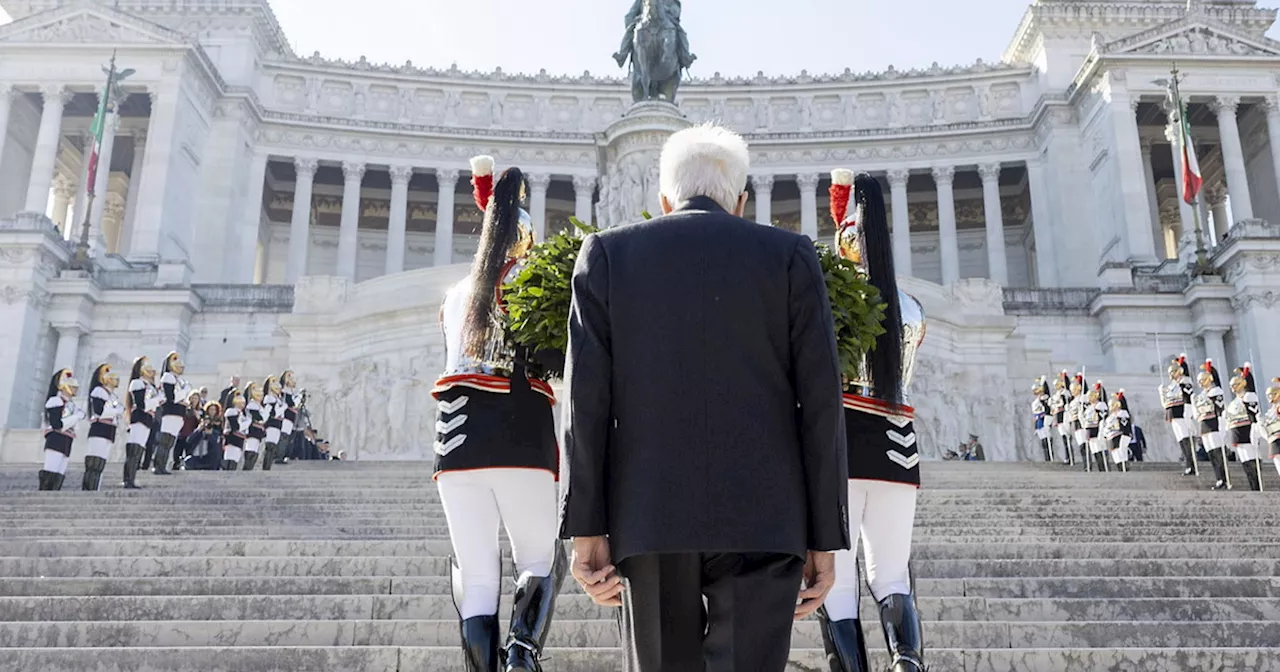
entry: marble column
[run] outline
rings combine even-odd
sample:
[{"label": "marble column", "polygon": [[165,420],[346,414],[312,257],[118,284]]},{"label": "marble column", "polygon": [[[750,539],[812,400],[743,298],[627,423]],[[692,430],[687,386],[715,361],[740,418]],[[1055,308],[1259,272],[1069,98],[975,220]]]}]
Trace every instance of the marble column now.
[{"label": "marble column", "polygon": [[1176,251],[1171,253],[1165,243],[1164,227],[1159,212],[1159,202],[1154,175],[1152,160],[1152,141],[1147,138],[1142,138],[1140,147],[1143,164],[1143,175],[1146,189],[1155,246],[1158,259],[1166,259],[1176,255]]},{"label": "marble column", "polygon": [[436,175],[438,184],[437,207],[437,216],[435,236],[435,244],[433,264],[438,267],[453,264],[454,210],[457,182],[461,173],[454,169],[436,169]]},{"label": "marble column", "polygon": [[12,88],[12,84],[5,82],[0,84],[0,159],[2,159],[7,138],[7,131],[10,114],[13,103],[23,94]]},{"label": "marble column", "polygon": [[362,182],[367,166],[361,162],[343,162],[344,185],[337,257],[336,275],[355,281],[358,250],[358,226],[361,213],[361,192]]},{"label": "marble column", "polygon": [[527,176],[530,189],[530,215],[533,221],[535,241],[540,242],[546,240],[547,224],[547,194],[551,180],[551,175],[538,173]]},{"label": "marble column", "polygon": [[887,172],[887,178],[890,188],[892,219],[892,246],[896,273],[900,276],[909,277],[913,275],[912,260],[909,203],[907,190],[910,173],[909,169],[894,169]]},{"label": "marble column", "polygon": [[309,226],[311,222],[314,179],[319,163],[315,158],[296,157],[294,161],[295,169],[295,189],[290,222],[290,239],[286,275],[286,284],[296,284],[300,278],[307,274],[307,269],[310,240]]},{"label": "marble column", "polygon": [[820,177],[815,173],[797,175],[796,181],[800,190],[801,200],[801,232],[815,241],[818,236],[818,217],[816,192]]},{"label": "marble column", "polygon": [[1115,160],[1118,171],[1118,189],[1121,197],[1123,212],[1117,214],[1120,218],[1118,224],[1124,227],[1123,239],[1129,260],[1140,263],[1153,263],[1156,259],[1156,252],[1148,194],[1148,190],[1140,180],[1144,175],[1136,113],[1139,100],[1125,93],[1113,93],[1112,111],[1115,130]]},{"label": "marble column", "polygon": [[120,238],[125,207],[124,197],[114,193],[108,193],[102,217],[103,252],[107,254],[118,254]]},{"label": "marble column", "polygon": [[122,220],[121,233],[117,249],[121,251],[130,249],[130,242],[136,211],[147,138],[145,131],[134,131],[132,135],[133,141],[133,153],[126,196],[125,209]]},{"label": "marble column", "polygon": [[759,224],[772,227],[772,194],[774,179],[774,175],[754,175],[750,177],[755,196],[755,221]]},{"label": "marble column", "polygon": [[1280,189],[1280,99],[1275,96],[1269,96],[1265,101],[1266,116],[1270,149],[1273,161],[1273,165],[1278,189]]},{"label": "marble column", "polygon": [[1166,139],[1170,141],[1171,157],[1174,168],[1174,176],[1182,233],[1193,232],[1195,228],[1195,216],[1193,207],[1185,201],[1185,191],[1183,187],[1182,165],[1181,134],[1173,118],[1166,127],[1165,131]]},{"label": "marble column", "polygon": [[1217,329],[1205,329],[1201,335],[1204,345],[1206,357],[1214,360],[1215,365],[1221,376],[1228,377],[1232,368],[1227,360],[1224,339],[1225,331]]},{"label": "marble column", "polygon": [[43,108],[31,168],[25,202],[25,211],[45,214],[49,204],[49,198],[61,136],[62,118],[65,106],[72,100],[74,94],[60,85],[50,85],[42,88]]},{"label": "marble column", "polygon": [[937,193],[942,281],[943,286],[952,284],[960,279],[959,262],[959,255],[953,185],[955,172],[955,167],[933,167],[932,174],[935,181]]},{"label": "marble column", "polygon": [[[76,361],[79,353],[80,339],[84,332],[79,325],[55,326],[57,334],[56,348],[54,362],[55,369],[70,368],[75,372]],[[87,385],[87,377],[84,381],[83,385]]]},{"label": "marble column", "polygon": [[1211,248],[1217,245],[1223,233],[1229,229],[1231,225],[1227,207],[1227,190],[1222,184],[1215,184],[1204,188],[1202,202],[1208,207],[1212,220],[1206,217],[1204,229],[1206,246]]},{"label": "marble column", "polygon": [[227,280],[232,283],[265,282],[265,275],[260,281],[259,258],[258,247],[262,236],[263,204],[267,166],[269,157],[265,154],[254,154],[251,158],[249,181],[244,204],[244,215],[236,230],[228,234],[231,241],[230,250],[223,272]]},{"label": "marble column", "polygon": [[979,173],[982,180],[986,234],[986,244],[988,260],[988,277],[1002,286],[1008,286],[1008,268],[1005,244],[1003,213],[999,185],[1001,167],[999,163],[979,165]]},{"label": "marble column", "polygon": [[102,230],[102,218],[105,207],[110,173],[110,169],[119,119],[114,102],[108,104],[108,113],[104,124],[102,145],[99,154],[99,161],[95,181],[93,185],[94,199],[91,208],[90,220],[91,224],[90,239],[91,249],[95,254],[100,254],[105,242]]},{"label": "marble column", "polygon": [[1043,160],[1038,158],[1027,161],[1026,165],[1032,212],[1033,228],[1036,250],[1037,283],[1040,288],[1058,287],[1059,278],[1050,209],[1048,200],[1047,185]]},{"label": "marble column", "polygon": [[53,184],[54,202],[52,220],[59,230],[65,232],[67,224],[68,212],[75,195],[75,185],[64,175],[60,173],[54,177]]},{"label": "marble column", "polygon": [[[166,225],[164,218],[170,176],[169,163],[175,150],[174,135],[179,97],[177,85],[158,90],[149,91],[151,110],[147,131],[148,140],[138,194],[138,203],[131,227],[128,258],[141,262],[168,261],[181,261],[181,252],[164,233]],[[245,224],[256,228],[260,220],[261,205],[260,198],[254,210],[255,215],[252,221]]]},{"label": "marble column", "polygon": [[593,204],[594,194],[597,181],[595,176],[574,176],[573,181],[575,192],[575,218],[587,225],[592,225]]},{"label": "marble column", "polygon": [[1222,96],[1215,99],[1211,105],[1218,119],[1220,142],[1231,204],[1232,215],[1236,220],[1253,219],[1253,212],[1237,119],[1239,98],[1232,96]]},{"label": "marble column", "polygon": [[413,174],[412,166],[394,165],[389,168],[392,187],[389,213],[386,260],[384,272],[388,275],[402,272],[404,268],[409,189],[409,183]]}]

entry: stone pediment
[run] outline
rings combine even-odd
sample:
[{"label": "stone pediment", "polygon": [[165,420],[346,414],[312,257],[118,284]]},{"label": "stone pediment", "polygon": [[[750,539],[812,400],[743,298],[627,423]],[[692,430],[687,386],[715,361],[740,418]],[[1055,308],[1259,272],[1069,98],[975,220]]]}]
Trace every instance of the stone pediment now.
[{"label": "stone pediment", "polygon": [[39,44],[43,45],[72,44],[188,45],[191,41],[180,33],[110,8],[81,6],[63,8],[30,16],[0,27],[0,43]]},{"label": "stone pediment", "polygon": [[1100,53],[1111,55],[1164,55],[1218,57],[1280,57],[1280,43],[1266,38],[1259,38],[1237,34],[1228,27],[1208,22],[1184,19],[1105,44],[1097,45]]}]

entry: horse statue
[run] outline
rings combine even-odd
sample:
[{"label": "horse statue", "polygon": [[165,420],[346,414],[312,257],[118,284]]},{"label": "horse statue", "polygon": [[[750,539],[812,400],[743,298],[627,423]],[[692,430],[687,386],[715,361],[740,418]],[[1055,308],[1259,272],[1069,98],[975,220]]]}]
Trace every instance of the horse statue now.
[{"label": "horse statue", "polygon": [[636,0],[626,18],[627,28],[620,51],[613,56],[621,68],[630,60],[633,101],[660,100],[673,103],[684,70],[688,68],[696,58],[689,50],[687,36],[680,24],[681,0]]}]

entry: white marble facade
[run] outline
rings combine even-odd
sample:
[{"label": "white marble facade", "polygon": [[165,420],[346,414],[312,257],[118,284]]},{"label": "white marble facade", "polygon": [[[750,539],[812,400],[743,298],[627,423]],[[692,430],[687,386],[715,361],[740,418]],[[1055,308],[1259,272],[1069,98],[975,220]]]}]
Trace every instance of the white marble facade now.
[{"label": "white marble facade", "polygon": [[[0,27],[0,338],[19,345],[0,354],[0,442],[30,441],[45,380],[56,366],[72,365],[85,378],[94,362],[182,350],[196,380],[212,385],[232,371],[256,378],[290,365],[319,392],[316,411],[333,435],[367,457],[425,454],[418,426],[378,432],[374,400],[383,389],[397,408],[426,408],[423,395],[440,364],[430,305],[472,254],[479,217],[469,195],[467,158],[484,152],[531,174],[531,211],[544,233],[565,228],[570,217],[618,225],[653,202],[653,144],[678,125],[717,119],[744,134],[752,145],[751,218],[823,238],[831,234],[825,195],[830,169],[846,167],[873,172],[885,184],[899,272],[930,311],[931,324],[916,396],[927,455],[936,455],[974,431],[999,458],[1032,454],[1022,411],[1027,383],[1034,375],[1084,367],[1143,402],[1157,382],[1157,355],[1209,354],[1235,364],[1249,357],[1267,378],[1280,372],[1276,234],[1280,203],[1280,44],[1265,37],[1277,14],[1248,0],[1133,0],[1082,5],[1071,0],[1040,0],[1030,6],[1000,62],[904,71],[736,78],[704,73],[683,87],[674,117],[631,107],[627,86],[616,76],[485,73],[295,55],[265,0],[242,2],[231,12],[221,0],[0,0],[15,22]],[[1198,208],[1182,203],[1163,83],[1176,60],[1207,188]],[[114,50],[121,66],[136,70],[113,99],[95,204],[85,203],[85,137],[102,83],[101,66]],[[1190,278],[1198,218],[1216,275]],[[94,266],[91,273],[66,270],[87,220]]]}]

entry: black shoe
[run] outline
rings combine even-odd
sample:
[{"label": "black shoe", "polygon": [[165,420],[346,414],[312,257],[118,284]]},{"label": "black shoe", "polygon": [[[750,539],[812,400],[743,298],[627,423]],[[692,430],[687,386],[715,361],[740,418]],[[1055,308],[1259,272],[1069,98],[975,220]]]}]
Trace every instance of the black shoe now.
[{"label": "black shoe", "polygon": [[880,601],[880,617],[887,645],[891,658],[889,672],[924,672],[922,631],[918,612],[913,595],[895,594]]},{"label": "black shoe", "polygon": [[499,660],[498,644],[499,628],[497,615],[474,617],[461,621],[461,637],[464,656],[464,669],[468,672],[497,672]]},{"label": "black shoe", "polygon": [[1183,474],[1185,476],[1193,476],[1195,472],[1194,468],[1188,468],[1184,469]]},{"label": "black shoe", "polygon": [[1224,482],[1226,481],[1218,480],[1211,489],[1216,490],[1227,490],[1231,488]]},{"label": "black shoe", "polygon": [[830,672],[869,672],[864,636],[859,619],[848,619],[837,621],[830,621],[824,609],[820,610],[818,618],[827,662]]},{"label": "black shoe", "polygon": [[557,542],[550,574],[545,577],[522,576],[517,582],[510,626],[505,648],[506,672],[542,672],[540,657],[548,635],[554,615],[556,599],[564,580],[568,564],[563,545]]},{"label": "black shoe", "polygon": [[169,453],[174,443],[175,438],[166,434],[162,434],[157,440],[156,450],[153,459],[153,466],[152,473],[155,475],[170,475],[171,473],[165,467],[169,457]]}]

